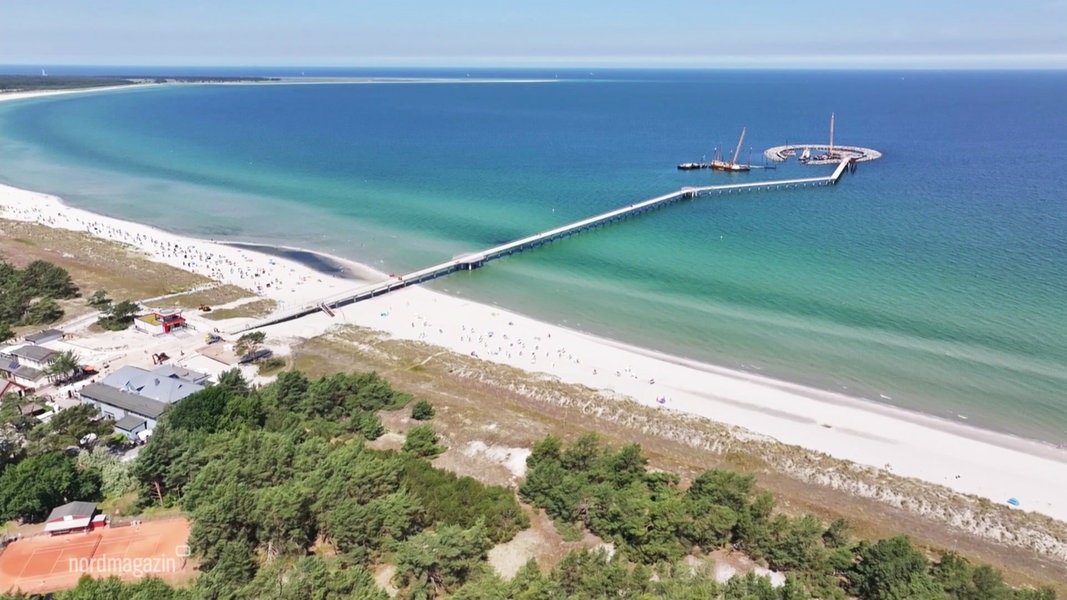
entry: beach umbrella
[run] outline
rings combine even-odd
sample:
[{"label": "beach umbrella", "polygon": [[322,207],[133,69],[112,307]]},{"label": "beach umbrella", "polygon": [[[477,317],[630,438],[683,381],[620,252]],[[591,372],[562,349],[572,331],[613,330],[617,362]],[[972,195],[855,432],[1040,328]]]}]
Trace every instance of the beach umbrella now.
[{"label": "beach umbrella", "polygon": [[1008,499],[1007,503],[1012,506],[1018,507],[1020,504],[1019,500],[1013,497],[1009,499]]}]

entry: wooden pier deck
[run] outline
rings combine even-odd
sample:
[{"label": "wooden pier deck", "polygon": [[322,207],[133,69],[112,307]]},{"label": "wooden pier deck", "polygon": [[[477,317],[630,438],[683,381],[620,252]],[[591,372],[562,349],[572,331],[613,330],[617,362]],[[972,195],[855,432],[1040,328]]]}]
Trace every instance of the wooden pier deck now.
[{"label": "wooden pier deck", "polygon": [[335,309],[459,271],[477,268],[490,261],[521,252],[582,232],[700,196],[820,186],[835,185],[844,173],[855,162],[846,158],[839,163],[832,174],[827,176],[684,188],[679,190],[519,239],[484,250],[459,256],[439,264],[341,293],[304,306],[273,315],[233,333],[238,333],[292,320],[321,311],[332,316]]}]

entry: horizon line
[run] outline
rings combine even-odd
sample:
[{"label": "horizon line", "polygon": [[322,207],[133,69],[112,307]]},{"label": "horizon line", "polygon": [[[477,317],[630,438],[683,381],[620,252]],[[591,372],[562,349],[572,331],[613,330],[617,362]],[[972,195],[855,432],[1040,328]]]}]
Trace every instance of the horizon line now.
[{"label": "horizon line", "polygon": [[11,68],[36,69],[75,68],[174,69],[350,69],[423,69],[432,70],[455,69],[486,70],[496,69],[537,70],[557,69],[570,71],[596,69],[616,71],[627,70],[717,71],[933,71],[1067,71],[1067,65],[1006,65],[898,64],[864,65],[853,64],[817,65],[748,64],[740,65],[616,64],[418,64],[411,63],[383,64],[271,64],[265,63],[243,64],[238,63],[216,64],[176,63],[127,64],[102,62],[98,63],[0,63],[0,75],[11,75],[2,71]]},{"label": "horizon line", "polygon": [[240,59],[214,59],[206,57],[172,57],[135,64],[118,57],[106,57],[90,60],[73,57],[30,62],[26,57],[4,62],[1,66],[106,67],[141,67],[164,68],[187,67],[210,68],[448,68],[491,69],[495,68],[548,69],[643,69],[734,70],[739,69],[816,70],[1067,70],[1067,53],[1015,54],[871,55],[826,55],[758,56],[746,55],[681,57],[677,56],[529,56],[495,57],[452,55],[448,56],[408,56],[346,57],[312,56],[299,63],[290,57],[274,56]]}]

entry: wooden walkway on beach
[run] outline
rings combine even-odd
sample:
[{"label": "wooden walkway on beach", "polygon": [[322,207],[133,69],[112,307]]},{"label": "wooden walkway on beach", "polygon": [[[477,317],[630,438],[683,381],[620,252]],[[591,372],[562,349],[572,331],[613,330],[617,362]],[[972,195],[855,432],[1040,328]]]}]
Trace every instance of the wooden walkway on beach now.
[{"label": "wooden walkway on beach", "polygon": [[423,283],[459,271],[478,268],[490,261],[526,251],[560,239],[700,196],[807,187],[835,185],[854,162],[846,158],[840,162],[832,174],[827,176],[684,188],[674,192],[643,201],[477,252],[459,256],[445,262],[326,298],[313,303],[265,318],[234,333],[238,333],[292,320],[321,311],[332,317],[334,309],[365,300],[413,285]]}]

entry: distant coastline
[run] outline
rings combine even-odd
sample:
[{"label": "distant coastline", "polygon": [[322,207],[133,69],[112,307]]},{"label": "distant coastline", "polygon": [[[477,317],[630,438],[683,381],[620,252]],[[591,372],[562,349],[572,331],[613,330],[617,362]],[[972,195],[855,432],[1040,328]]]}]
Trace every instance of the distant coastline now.
[{"label": "distant coastline", "polygon": [[22,92],[86,91],[97,89],[152,84],[177,83],[260,83],[278,80],[276,78],[254,77],[174,76],[128,75],[102,76],[78,76],[22,75],[0,74],[0,94]]},{"label": "distant coastline", "polygon": [[268,77],[252,76],[248,77],[191,75],[153,75],[75,76],[27,75],[0,74],[0,99],[9,94],[34,94],[91,91],[153,85],[189,84],[194,85],[258,85],[281,84],[286,85],[371,84],[496,83],[543,83],[558,82],[558,79],[534,78],[440,77],[352,77],[300,76]]}]

